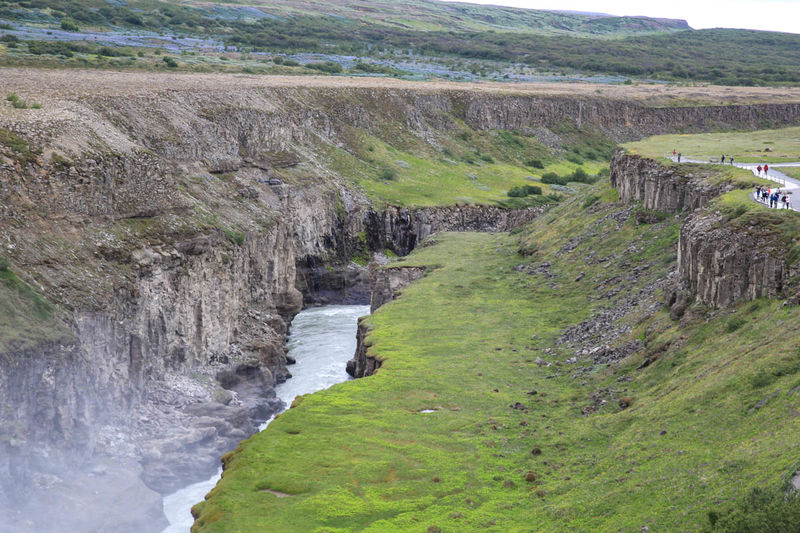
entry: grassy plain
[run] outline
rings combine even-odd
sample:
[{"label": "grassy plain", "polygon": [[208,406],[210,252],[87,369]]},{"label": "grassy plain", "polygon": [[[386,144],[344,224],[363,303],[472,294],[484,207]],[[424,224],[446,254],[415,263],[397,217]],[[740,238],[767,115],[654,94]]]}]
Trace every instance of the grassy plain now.
[{"label": "grassy plain", "polygon": [[721,508],[752,485],[778,485],[798,460],[795,392],[800,384],[800,335],[795,330],[800,311],[765,299],[720,312],[694,308],[680,329],[665,310],[634,308],[613,326],[627,331],[619,341],[639,340],[644,348],[622,363],[594,366],[558,340],[563,330],[626,298],[643,294],[674,265],[679,220],[669,217],[655,224],[636,224],[632,208],[616,204],[616,193],[605,185],[600,185],[558,206],[515,235],[447,234],[392,266],[425,266],[427,275],[369,318],[371,352],[384,363],[375,376],[343,383],[305,398],[227,458],[227,470],[208,501],[195,506],[200,518],[192,531],[239,532],[262,530],[333,532],[585,531],[696,531],[706,523],[706,511]]},{"label": "grassy plain", "polygon": [[682,153],[685,158],[720,161],[721,155],[732,156],[739,162],[793,162],[800,161],[800,127],[748,132],[719,132],[715,133],[660,135],[623,145],[628,151],[651,157],[660,158],[672,153],[673,149]]}]

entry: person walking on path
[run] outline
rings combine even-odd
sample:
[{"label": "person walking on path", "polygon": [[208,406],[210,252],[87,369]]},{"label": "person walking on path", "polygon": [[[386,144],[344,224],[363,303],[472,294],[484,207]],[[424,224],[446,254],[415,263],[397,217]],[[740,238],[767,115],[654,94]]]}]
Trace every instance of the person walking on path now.
[{"label": "person walking on path", "polygon": [[788,209],[788,195],[784,192],[781,199],[783,206],[784,209]]},{"label": "person walking on path", "polygon": [[766,177],[768,174],[769,168],[768,164],[765,163],[764,166],[764,173]]},{"label": "person walking on path", "polygon": [[725,157],[724,153],[721,157],[721,163],[724,164],[725,162]]},{"label": "person walking on path", "polygon": [[734,160],[733,156],[729,156],[729,164],[732,165],[734,164]]},{"label": "person walking on path", "polygon": [[762,166],[759,164],[757,167],[758,175],[760,178],[762,170]]},{"label": "person walking on path", "polygon": [[674,148],[672,153],[673,157],[674,158],[675,158],[677,154],[676,150]]},{"label": "person walking on path", "polygon": [[681,160],[682,154],[680,153],[678,153],[677,156],[677,160],[680,164]]}]

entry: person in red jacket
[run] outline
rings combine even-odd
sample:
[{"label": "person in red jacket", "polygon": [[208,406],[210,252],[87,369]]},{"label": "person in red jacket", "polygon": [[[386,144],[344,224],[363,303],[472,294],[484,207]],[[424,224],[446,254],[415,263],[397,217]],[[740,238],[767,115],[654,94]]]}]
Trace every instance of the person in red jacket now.
[{"label": "person in red jacket", "polygon": [[760,165],[757,166],[758,176],[760,176],[762,171],[762,166]]},{"label": "person in red jacket", "polygon": [[768,164],[764,164],[764,170],[765,176],[769,174],[768,173],[769,168]]}]

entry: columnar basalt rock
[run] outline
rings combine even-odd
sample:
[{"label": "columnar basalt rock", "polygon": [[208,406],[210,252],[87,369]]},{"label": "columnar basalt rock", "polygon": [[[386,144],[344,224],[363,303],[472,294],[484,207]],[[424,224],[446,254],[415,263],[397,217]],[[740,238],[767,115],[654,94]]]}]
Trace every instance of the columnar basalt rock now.
[{"label": "columnar basalt rock", "polygon": [[692,171],[682,167],[662,164],[652,159],[626,153],[617,149],[612,157],[610,177],[612,185],[618,190],[621,200],[628,203],[639,201],[645,208],[670,213],[695,210],[706,206],[710,200],[734,188],[730,183],[712,183],[699,171]]},{"label": "columnar basalt rock", "polygon": [[758,226],[733,225],[720,213],[703,210],[713,199],[733,189],[733,184],[715,182],[698,171],[688,173],[679,167],[664,165],[654,160],[618,151],[614,155],[611,165],[611,181],[619,192],[621,200],[628,203],[641,202],[645,208],[671,213],[691,212],[681,228],[678,249],[678,283],[667,297],[674,319],[682,316],[690,300],[714,307],[727,307],[741,301],[765,297],[791,296],[798,289],[789,285],[794,273],[787,263],[788,248],[781,238]]},{"label": "columnar basalt rock", "polygon": [[434,233],[454,231],[499,232],[510,231],[523,225],[542,213],[546,209],[542,207],[514,210],[508,210],[498,207],[466,205],[462,206],[419,208],[413,209],[388,206],[384,211],[368,213],[366,224],[368,245],[371,250],[378,251],[389,249],[400,255],[407,255],[421,242]]},{"label": "columnar basalt rock", "polygon": [[678,271],[681,284],[698,302],[715,307],[725,307],[743,300],[790,295],[796,288],[791,287],[789,282],[794,274],[787,263],[787,245],[778,237],[767,233],[756,227],[732,227],[724,217],[718,214],[704,214],[690,217],[681,229],[678,250]]}]

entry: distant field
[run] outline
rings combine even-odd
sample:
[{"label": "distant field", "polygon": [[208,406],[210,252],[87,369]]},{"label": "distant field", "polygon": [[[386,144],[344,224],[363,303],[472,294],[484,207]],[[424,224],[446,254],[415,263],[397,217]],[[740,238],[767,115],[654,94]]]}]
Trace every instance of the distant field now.
[{"label": "distant field", "polygon": [[338,63],[326,72],[337,74],[354,66],[352,61],[367,58],[364,74],[431,78],[516,80],[605,78],[622,84],[632,79],[747,86],[800,84],[800,34],[727,29],[691,30],[684,21],[633,17],[606,17],[417,0],[363,2],[292,0],[275,2],[243,1],[237,5],[181,1],[139,0],[0,0],[0,65],[198,71],[232,70],[254,73],[303,73],[300,65],[308,62],[296,54],[320,54],[314,61]]},{"label": "distant field", "polygon": [[748,132],[714,133],[687,135],[680,134],[655,136],[639,141],[623,145],[628,151],[651,157],[663,157],[675,150],[682,153],[687,158],[706,160],[719,160],[721,155],[732,156],[738,162],[777,162],[800,161],[800,128],[789,128]]}]

